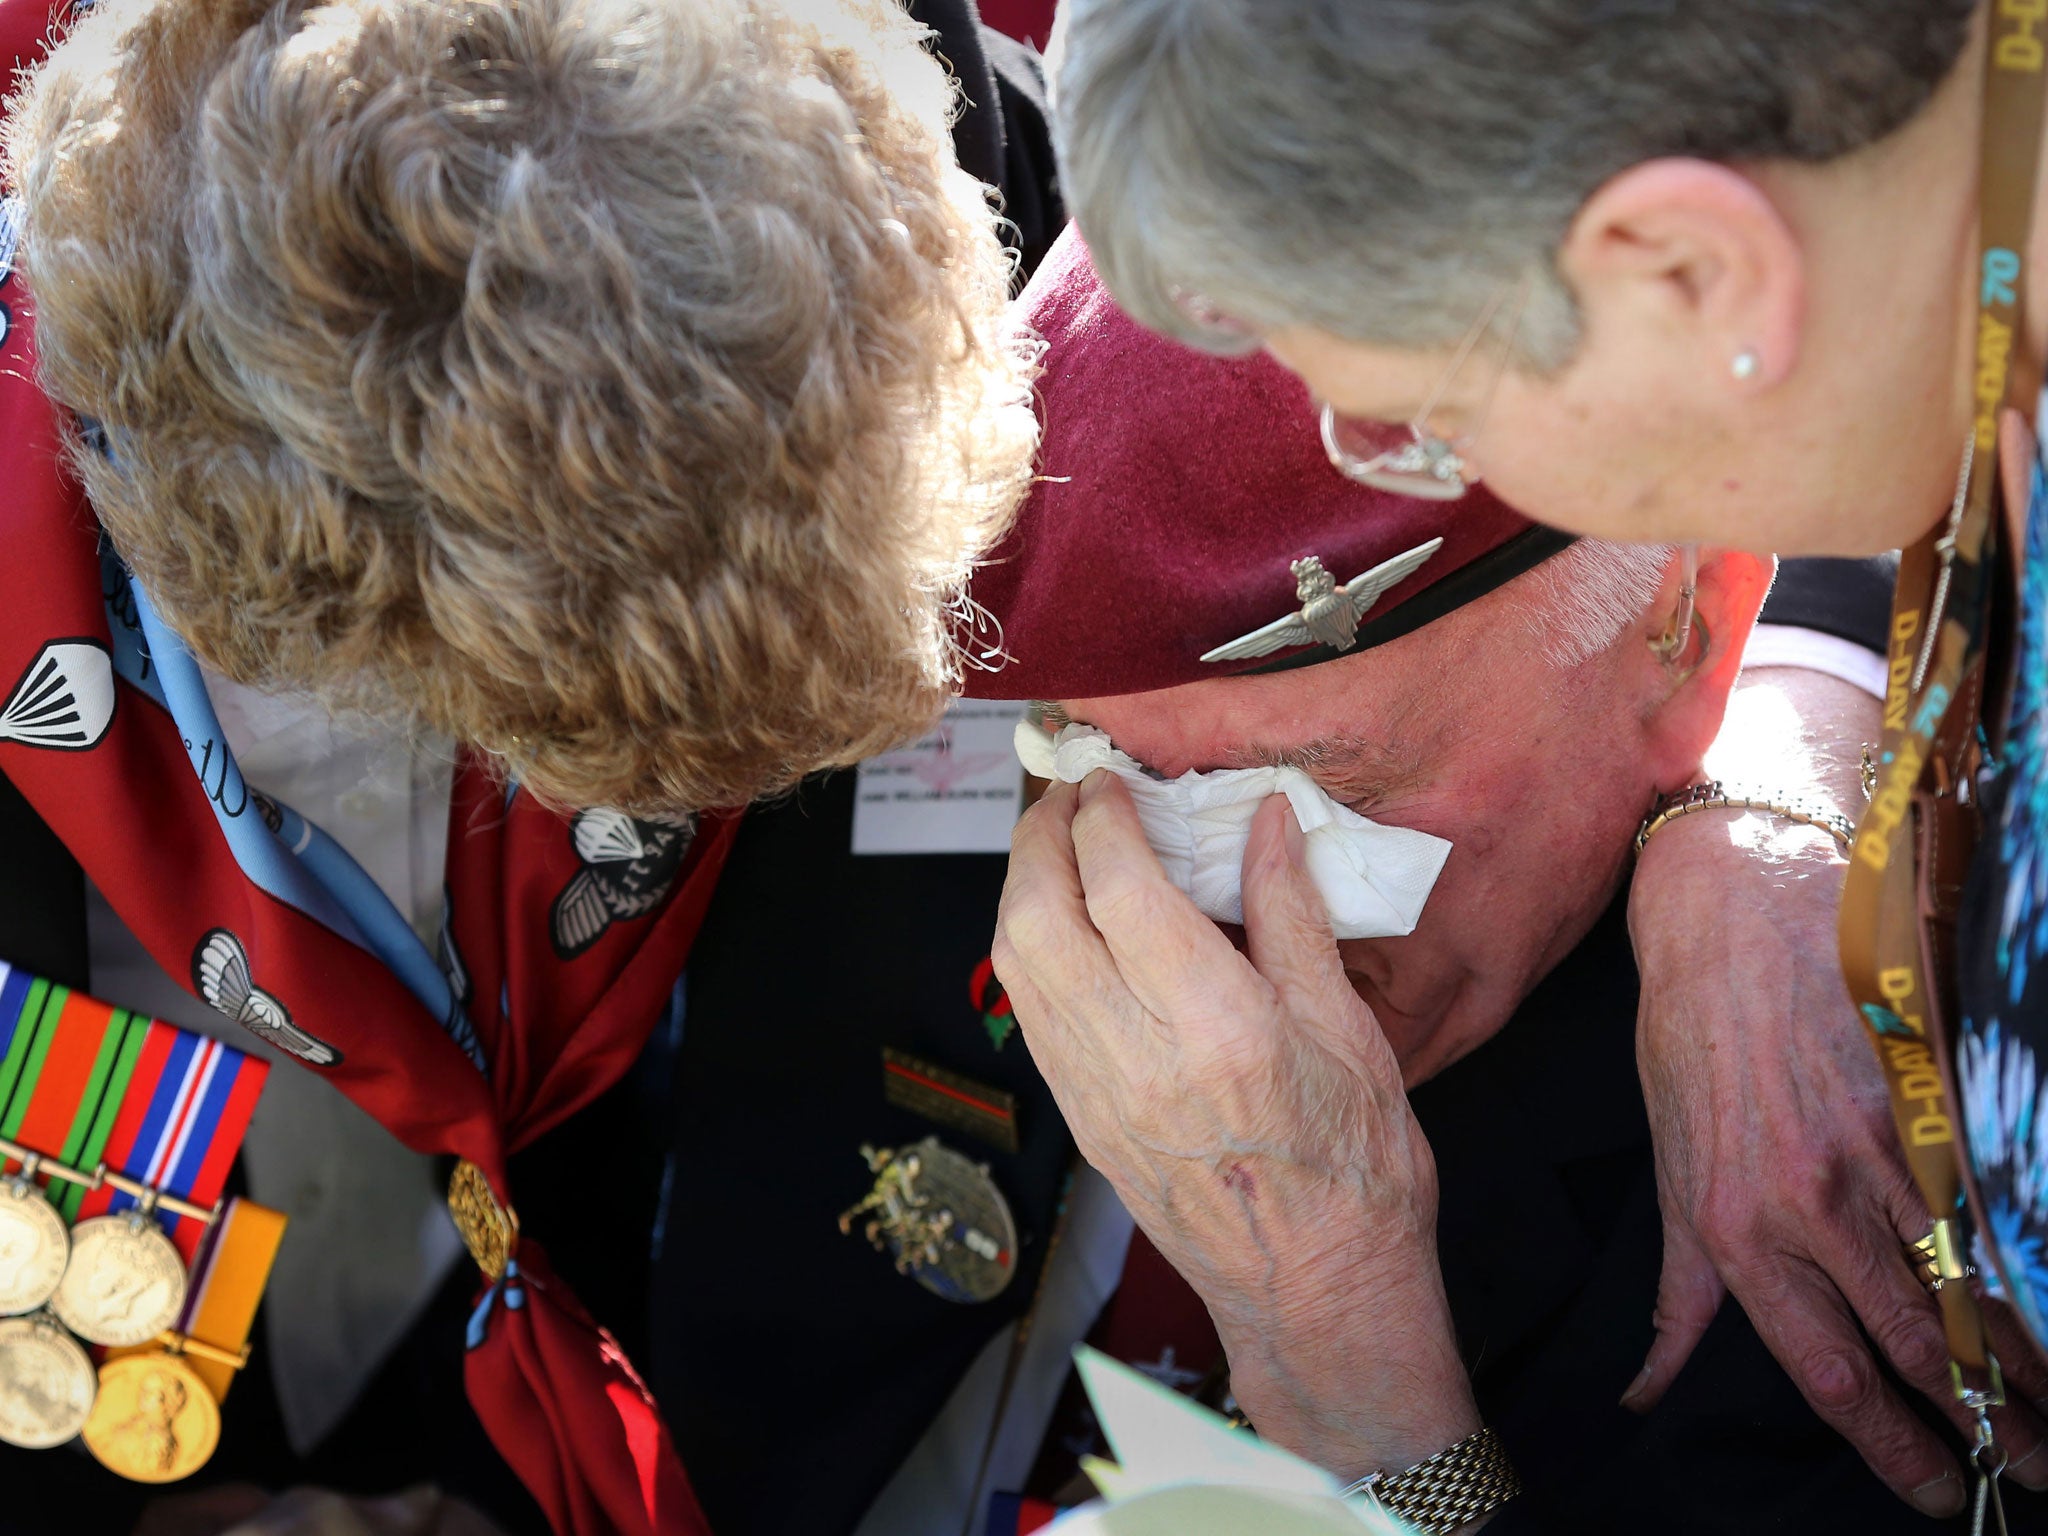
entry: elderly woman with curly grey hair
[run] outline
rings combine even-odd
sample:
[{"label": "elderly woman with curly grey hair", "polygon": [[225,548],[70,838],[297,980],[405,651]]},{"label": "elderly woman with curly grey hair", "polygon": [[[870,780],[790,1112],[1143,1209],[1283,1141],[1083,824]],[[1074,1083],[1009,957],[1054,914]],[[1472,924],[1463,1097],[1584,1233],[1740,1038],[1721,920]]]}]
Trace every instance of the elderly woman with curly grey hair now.
[{"label": "elderly woman with curly grey hair", "polygon": [[[980,654],[964,583],[1023,495],[1035,447],[1032,351],[1004,315],[1019,255],[1044,246],[1059,218],[964,4],[933,5],[945,42],[892,0],[277,0],[0,0],[0,456],[0,964],[301,1061],[312,1073],[275,1073],[245,1159],[251,1183],[294,1220],[271,1294],[275,1380],[295,1444],[319,1443],[452,1268],[433,1155],[453,1156],[501,1209],[518,1209],[508,1160],[624,1077],[663,1017],[739,822],[734,808],[924,730]],[[698,1531],[704,1520],[650,1392],[545,1259],[550,1237],[578,1264],[576,1211],[554,1219],[532,1178],[517,1252],[477,1260],[508,1287],[477,1318],[461,1366],[493,1441],[557,1528],[588,1533]],[[82,1457],[13,1481],[6,1519],[42,1526]],[[105,1477],[90,1490],[97,1521],[126,1528]]]},{"label": "elderly woman with curly grey hair", "polygon": [[567,805],[692,808],[743,802],[823,765],[848,763],[930,722],[960,673],[948,598],[1021,495],[1034,443],[1027,351],[1002,329],[1012,265],[981,184],[954,163],[949,79],[896,5],[349,4],[208,6],[111,0],[87,13],[22,90],[7,123],[7,178],[26,210],[19,270],[35,294],[39,357],[48,389],[105,443],[76,460],[103,526],[170,626],[220,675],[394,712],[494,755],[525,785]]}]

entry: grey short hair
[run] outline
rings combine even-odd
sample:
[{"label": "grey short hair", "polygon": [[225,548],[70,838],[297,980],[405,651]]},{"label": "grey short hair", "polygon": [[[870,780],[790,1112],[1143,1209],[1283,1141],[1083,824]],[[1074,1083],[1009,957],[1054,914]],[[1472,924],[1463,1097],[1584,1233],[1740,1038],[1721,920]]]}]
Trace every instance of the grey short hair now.
[{"label": "grey short hair", "polygon": [[1662,588],[1665,574],[1679,546],[1623,544],[1583,538],[1518,579],[1514,588],[1526,600],[1520,617],[1545,658],[1559,668],[1573,668],[1605,653],[1648,612]]},{"label": "grey short hair", "polygon": [[[1609,177],[1660,156],[1825,161],[1881,139],[1916,113],[1961,53],[1977,0],[1409,0],[1066,0],[1056,68],[1063,186],[1107,287],[1141,323],[1212,351],[1248,350],[1258,331],[1298,323],[1358,341],[1408,349],[1455,344],[1504,293],[1531,284],[1516,335],[1526,361],[1561,366],[1577,340],[1577,312],[1553,256],[1579,206]],[[1209,310],[1241,323],[1219,327]]]}]

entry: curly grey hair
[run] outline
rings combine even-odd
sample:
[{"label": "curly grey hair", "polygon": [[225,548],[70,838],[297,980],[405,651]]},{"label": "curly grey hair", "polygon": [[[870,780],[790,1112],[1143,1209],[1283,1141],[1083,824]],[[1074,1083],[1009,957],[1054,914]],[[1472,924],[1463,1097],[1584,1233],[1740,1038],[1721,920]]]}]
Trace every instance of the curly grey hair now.
[{"label": "curly grey hair", "polygon": [[914,736],[939,714],[968,658],[956,626],[968,571],[1002,532],[1027,486],[1037,429],[1029,392],[1034,350],[1005,316],[1011,267],[981,185],[957,167],[946,127],[957,93],[895,0],[99,0],[25,81],[6,119],[0,177],[21,195],[42,378],[55,399],[98,424],[111,451],[75,455],[103,526],[167,622],[204,662],[235,681],[418,722],[494,756],[531,791],[561,804],[659,812],[737,803]]}]

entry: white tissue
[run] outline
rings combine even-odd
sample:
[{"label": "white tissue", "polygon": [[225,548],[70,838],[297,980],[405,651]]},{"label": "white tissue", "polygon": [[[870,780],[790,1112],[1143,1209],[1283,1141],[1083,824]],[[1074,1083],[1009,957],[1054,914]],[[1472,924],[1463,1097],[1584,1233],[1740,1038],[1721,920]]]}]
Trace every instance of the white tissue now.
[{"label": "white tissue", "polygon": [[1147,839],[1169,878],[1211,920],[1243,923],[1241,873],[1251,821],[1259,805],[1274,794],[1286,794],[1305,836],[1305,865],[1327,908],[1336,939],[1351,939],[1411,934],[1452,846],[1449,841],[1410,829],[1377,824],[1336,803],[1301,769],[1274,767],[1186,773],[1171,781],[1154,778],[1098,729],[1069,724],[1053,738],[1027,720],[1016,727],[1016,749],[1027,771],[1038,777],[1076,783],[1099,767],[1125,781]]}]

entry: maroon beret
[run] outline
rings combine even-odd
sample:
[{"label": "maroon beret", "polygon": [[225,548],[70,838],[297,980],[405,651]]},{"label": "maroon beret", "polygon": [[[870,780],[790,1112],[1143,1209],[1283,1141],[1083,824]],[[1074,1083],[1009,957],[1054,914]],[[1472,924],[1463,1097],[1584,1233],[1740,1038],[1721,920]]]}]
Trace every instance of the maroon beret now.
[{"label": "maroon beret", "polygon": [[[1506,582],[1567,545],[1570,538],[1533,525],[1478,486],[1456,502],[1427,502],[1374,491],[1341,476],[1323,453],[1315,408],[1300,381],[1261,352],[1232,359],[1202,354],[1141,328],[1121,312],[1096,277],[1083,243],[1070,225],[1019,300],[1028,324],[1048,343],[1040,389],[1045,431],[1036,484],[1013,530],[972,582],[972,597],[999,622],[1006,663],[966,678],[972,697],[1048,699],[1102,697],[1150,691],[1219,676],[1313,664],[1396,638]],[[1350,646],[1287,643],[1262,655],[1204,662],[1204,656],[1304,608],[1293,563],[1314,556],[1334,583],[1344,583],[1441,538],[1443,544],[1370,604]]]}]

